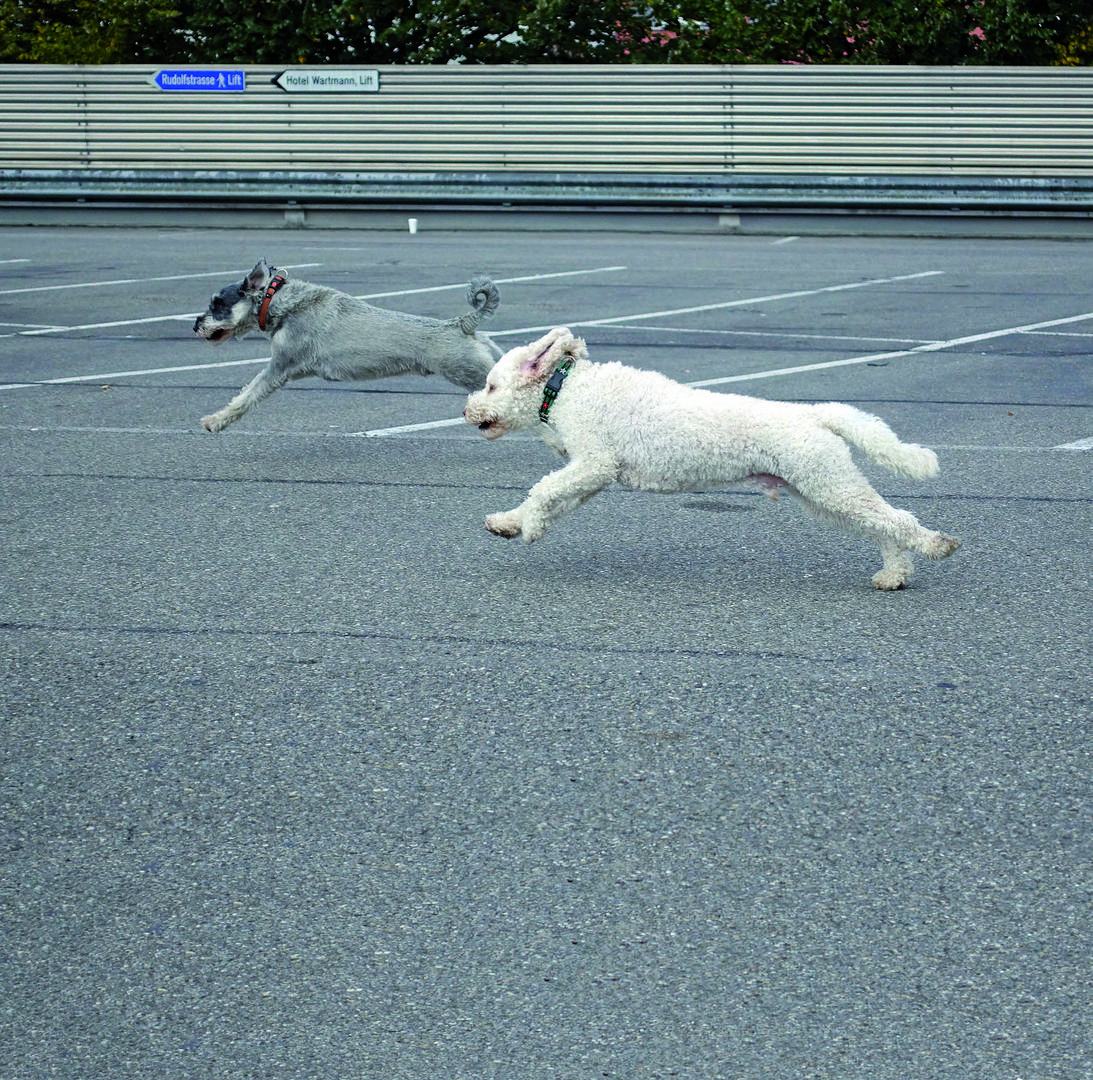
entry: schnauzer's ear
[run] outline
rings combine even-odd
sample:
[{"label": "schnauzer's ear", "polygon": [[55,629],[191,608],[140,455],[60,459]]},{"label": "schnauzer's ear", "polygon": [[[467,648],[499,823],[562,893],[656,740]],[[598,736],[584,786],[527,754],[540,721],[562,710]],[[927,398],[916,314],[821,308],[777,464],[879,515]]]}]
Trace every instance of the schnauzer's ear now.
[{"label": "schnauzer's ear", "polygon": [[260,259],[252,271],[244,279],[243,286],[244,290],[255,292],[259,291],[263,289],[270,275],[270,268],[264,259]]}]

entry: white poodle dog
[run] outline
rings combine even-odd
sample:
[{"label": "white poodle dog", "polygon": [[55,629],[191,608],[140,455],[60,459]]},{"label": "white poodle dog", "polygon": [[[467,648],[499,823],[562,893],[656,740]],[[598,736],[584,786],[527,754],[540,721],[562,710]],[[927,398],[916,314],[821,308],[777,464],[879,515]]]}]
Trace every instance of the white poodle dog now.
[{"label": "white poodle dog", "polygon": [[562,326],[530,345],[510,349],[490,370],[485,388],[469,395],[464,417],[492,440],[512,430],[536,428],[569,462],[536,483],[520,507],[487,517],[486,528],[497,535],[534,541],[543,535],[550,522],[614,482],[652,492],[713,490],[741,480],[758,484],[773,496],[784,489],[825,522],[872,538],[880,547],[884,565],[871,581],[880,590],[903,589],[913,572],[912,551],[936,560],[949,556],[960,544],[955,538],[923,528],[911,513],[893,508],[875,491],[853,462],[847,443],[852,443],[885,468],[912,478],[930,477],[939,471],[935,453],[925,447],[903,443],[883,421],[849,405],[783,403],[686,387],[656,372],[588,361],[585,343]]}]

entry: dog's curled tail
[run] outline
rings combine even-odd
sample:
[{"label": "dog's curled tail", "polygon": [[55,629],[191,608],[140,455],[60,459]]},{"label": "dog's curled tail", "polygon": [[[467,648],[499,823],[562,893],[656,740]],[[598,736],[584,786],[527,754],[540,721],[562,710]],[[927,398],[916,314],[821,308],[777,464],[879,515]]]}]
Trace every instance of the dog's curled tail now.
[{"label": "dog's curled tail", "polygon": [[898,474],[913,478],[924,478],[936,475],[939,469],[936,454],[928,448],[915,444],[904,443],[884,421],[852,406],[841,403],[827,403],[815,406],[819,422],[825,427],[859,448],[879,464]]},{"label": "dog's curled tail", "polygon": [[457,323],[465,335],[474,335],[480,323],[491,316],[499,306],[500,296],[498,289],[489,277],[475,276],[469,283],[466,296],[472,310],[458,318]]}]

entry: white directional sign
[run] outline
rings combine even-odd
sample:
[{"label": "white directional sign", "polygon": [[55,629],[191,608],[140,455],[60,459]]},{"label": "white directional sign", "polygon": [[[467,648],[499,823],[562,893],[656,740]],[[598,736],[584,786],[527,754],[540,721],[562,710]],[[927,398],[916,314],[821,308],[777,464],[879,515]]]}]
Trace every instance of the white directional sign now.
[{"label": "white directional sign", "polygon": [[284,71],[272,81],[286,92],[323,93],[354,92],[375,92],[379,90],[379,72],[375,70],[365,70],[351,69],[342,70],[301,68]]},{"label": "white directional sign", "polygon": [[245,71],[236,69],[193,70],[189,69],[158,70],[147,82],[165,91],[239,92],[245,91]]}]

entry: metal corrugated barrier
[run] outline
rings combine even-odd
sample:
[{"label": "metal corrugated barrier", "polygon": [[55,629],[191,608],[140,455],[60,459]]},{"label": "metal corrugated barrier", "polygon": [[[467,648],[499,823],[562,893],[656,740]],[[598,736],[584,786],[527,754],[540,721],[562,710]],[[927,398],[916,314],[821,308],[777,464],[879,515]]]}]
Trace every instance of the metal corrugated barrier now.
[{"label": "metal corrugated barrier", "polygon": [[398,192],[455,192],[462,198],[523,199],[525,187],[603,200],[655,192],[661,204],[686,203],[696,188],[723,202],[745,201],[755,188],[769,204],[800,202],[807,192],[825,188],[873,197],[880,188],[915,192],[913,201],[956,204],[978,190],[1010,204],[1021,191],[1083,211],[1093,207],[1093,68],[793,66],[380,66],[378,92],[287,93],[273,83],[284,66],[246,66],[243,93],[163,91],[150,83],[154,67],[5,65],[0,66],[0,195],[10,199],[36,192],[44,197],[201,192],[229,197],[257,180],[335,197],[357,185],[374,192],[378,181]]},{"label": "metal corrugated barrier", "polygon": [[163,92],[148,83],[154,68],[126,66],[78,67],[3,65],[0,69],[0,159],[6,166],[122,168],[429,170],[522,170],[701,173],[728,171],[1025,175],[1089,175],[1093,168],[1093,68],[1053,68],[797,66],[677,67],[673,66],[379,67],[380,92],[287,94],[271,82],[284,67],[245,67],[245,93]]}]

